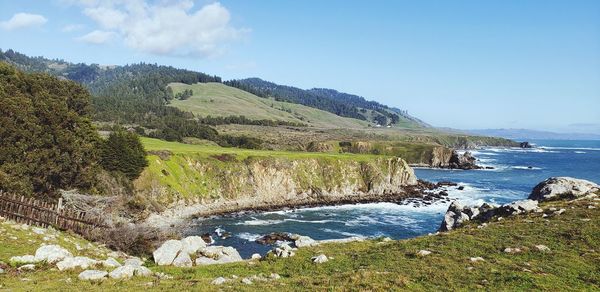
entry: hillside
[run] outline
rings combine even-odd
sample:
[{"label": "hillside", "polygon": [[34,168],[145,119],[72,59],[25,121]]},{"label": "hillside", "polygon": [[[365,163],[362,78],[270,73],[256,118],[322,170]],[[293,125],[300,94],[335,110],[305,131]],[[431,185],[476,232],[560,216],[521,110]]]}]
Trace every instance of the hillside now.
[{"label": "hillside", "polygon": [[[20,291],[73,290],[100,291],[114,290],[125,291],[140,291],[154,289],[221,291],[269,290],[290,291],[301,287],[306,290],[351,290],[356,289],[374,291],[396,289],[427,291],[452,290],[506,290],[597,291],[600,283],[598,268],[600,232],[597,222],[600,208],[588,208],[598,202],[589,200],[541,202],[539,206],[546,210],[553,208],[566,208],[563,214],[550,216],[540,213],[512,216],[490,223],[484,228],[480,228],[474,223],[450,232],[404,240],[390,241],[378,239],[349,243],[334,243],[298,249],[295,257],[244,261],[237,263],[190,268],[155,266],[150,259],[146,265],[154,272],[167,274],[173,278],[163,276],[135,277],[125,280],[106,279],[101,282],[80,281],[76,278],[82,270],[59,271],[48,264],[41,264],[32,271],[22,270],[7,264],[12,256],[34,253],[41,244],[60,244],[75,254],[96,257],[102,260],[112,253],[102,247],[66,233],[49,230],[40,232],[0,219],[0,229],[6,236],[0,237],[0,276],[0,289]],[[268,277],[273,273],[279,274],[275,280],[261,281],[256,279],[250,284],[241,283],[244,277]],[[327,263],[316,264],[311,261],[311,257],[324,253],[329,259]],[[509,253],[502,251],[508,247],[521,247],[521,253]],[[210,284],[218,277],[229,278],[226,283],[219,285]],[[416,255],[421,250],[430,250],[431,254],[424,256]],[[542,251],[536,249],[536,245],[545,245],[550,250]],[[478,262],[470,258],[482,257]]]},{"label": "hillside", "polygon": [[248,92],[220,83],[198,83],[190,85],[181,83],[172,83],[168,85],[173,89],[174,94],[187,90],[192,90],[193,95],[186,100],[172,100],[169,104],[183,111],[188,111],[202,117],[211,116],[219,116],[224,117],[241,115],[254,120],[266,119],[286,121],[306,124],[321,128],[364,128],[370,123],[366,121],[349,118],[341,117],[329,112],[298,104],[278,101],[266,98],[262,98]]},{"label": "hillside", "polygon": [[390,125],[411,128],[415,128],[430,127],[426,123],[409,115],[404,111],[386,106],[374,101],[368,101],[363,97],[336,91],[332,89],[316,88],[306,90],[291,86],[281,85],[277,84],[257,78],[248,78],[246,79],[234,80],[226,81],[225,84],[247,91],[264,98],[270,97],[276,100],[301,104],[317,108],[334,113],[340,116],[353,118],[384,126]]}]

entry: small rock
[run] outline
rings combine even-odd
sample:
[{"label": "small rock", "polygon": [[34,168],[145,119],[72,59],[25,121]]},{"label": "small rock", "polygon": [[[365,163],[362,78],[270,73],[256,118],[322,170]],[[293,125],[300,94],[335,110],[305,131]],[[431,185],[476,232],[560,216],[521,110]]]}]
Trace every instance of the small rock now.
[{"label": "small rock", "polygon": [[279,274],[275,273],[272,273],[270,276],[271,279],[273,279],[277,280],[281,278]]},{"label": "small rock", "polygon": [[27,264],[22,266],[21,265],[18,269],[19,271],[23,271],[28,270],[26,271],[31,271],[35,270],[35,265],[33,264]]},{"label": "small rock", "polygon": [[312,261],[315,263],[319,264],[327,262],[328,260],[327,256],[323,254],[317,256],[312,258]]},{"label": "small rock", "polygon": [[389,242],[394,241],[389,237],[384,237],[382,240],[382,242]]},{"label": "small rock", "polygon": [[143,277],[149,277],[153,275],[152,271],[146,267],[142,266],[137,266],[139,267],[135,267],[134,275],[136,276]]},{"label": "small rock", "polygon": [[211,282],[211,284],[216,285],[221,285],[227,282],[228,280],[225,278],[223,277],[219,277],[215,279]]},{"label": "small rock", "polygon": [[542,245],[535,245],[535,248],[539,251],[543,252],[547,252],[550,251],[550,248],[546,247],[548,246]]},{"label": "small rock", "polygon": [[313,246],[318,245],[318,242],[311,238],[307,236],[296,235],[292,235],[292,237],[295,241],[294,242],[295,246],[299,248]]},{"label": "small rock", "polygon": [[121,265],[118,261],[111,257],[108,258],[102,262],[103,267],[112,268],[120,267]]},{"label": "small rock", "polygon": [[106,271],[92,270],[88,270],[81,272],[77,277],[81,280],[97,281],[101,281],[105,279],[108,274]]},{"label": "small rock", "polygon": [[471,257],[470,260],[472,262],[486,261],[481,257]]},{"label": "small rock", "polygon": [[0,274],[3,274],[5,272],[4,269],[0,268]]},{"label": "small rock", "polygon": [[560,210],[554,212],[553,214],[556,215],[560,215],[566,211],[566,209],[563,208],[559,209]]},{"label": "small rock", "polygon": [[257,253],[253,254],[252,253],[251,259],[254,260],[259,260],[263,257],[259,254]]},{"label": "small rock", "polygon": [[166,280],[170,279],[174,279],[172,278],[174,277],[161,272],[156,272],[155,275],[157,277],[160,279]]},{"label": "small rock", "polygon": [[133,277],[136,267],[127,265],[125,265],[117,268],[111,272],[109,273],[109,277],[115,279],[127,279]]},{"label": "small rock", "polygon": [[522,250],[519,248],[513,248],[507,247],[509,248],[505,248],[504,251],[506,253],[512,253],[512,254],[516,253],[520,253]]},{"label": "small rock", "polygon": [[14,256],[9,259],[9,262],[16,264],[26,264],[40,262],[34,258],[36,257],[32,255],[25,255],[23,256]]},{"label": "small rock", "polygon": [[144,265],[143,264],[143,262],[140,258],[134,257],[127,259],[124,261],[124,265],[128,266],[132,266],[136,267]]},{"label": "small rock", "polygon": [[247,285],[250,285],[254,283],[248,278],[244,278],[240,281],[243,283]]},{"label": "small rock", "polygon": [[433,252],[426,250],[421,250],[417,252],[417,256],[419,256],[423,257],[431,254]]}]

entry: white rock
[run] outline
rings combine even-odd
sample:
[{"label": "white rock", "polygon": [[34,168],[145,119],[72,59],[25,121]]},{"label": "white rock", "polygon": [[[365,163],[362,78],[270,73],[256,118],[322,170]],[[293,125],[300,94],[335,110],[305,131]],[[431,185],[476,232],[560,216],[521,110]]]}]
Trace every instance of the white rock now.
[{"label": "white rock", "polygon": [[31,255],[26,255],[22,256],[14,256],[9,259],[10,262],[16,264],[23,264],[36,263],[40,261],[36,260],[35,256]]},{"label": "white rock", "polygon": [[191,255],[197,253],[197,251],[207,246],[204,240],[199,236],[190,236],[181,240],[183,246],[182,250],[186,253]]},{"label": "white rock", "polygon": [[297,248],[308,247],[318,245],[318,242],[311,238],[307,236],[296,235],[298,236],[296,236],[291,237],[295,240],[294,243]]},{"label": "white rock", "polygon": [[600,190],[600,186],[593,182],[585,180],[568,177],[551,177],[540,183],[535,187],[529,197],[529,199],[540,200],[544,200],[555,199],[563,196],[580,197]]},{"label": "white rock", "polygon": [[73,269],[77,268],[86,269],[95,265],[99,262],[91,258],[79,256],[77,257],[68,257],[61,261],[56,264],[57,267],[60,271]]},{"label": "white rock", "polygon": [[3,274],[5,272],[4,269],[0,268],[0,274]]},{"label": "white rock", "polygon": [[262,257],[260,254],[256,253],[254,254],[252,254],[251,259],[256,260],[260,260]]},{"label": "white rock", "polygon": [[30,271],[35,270],[35,265],[33,264],[25,264],[27,265],[20,266],[18,269],[19,271],[28,270]]},{"label": "white rock", "polygon": [[33,227],[32,230],[35,233],[39,235],[47,233],[46,232],[46,230],[42,228],[37,227]]},{"label": "white rock", "polygon": [[254,283],[248,278],[243,278],[241,282],[247,285],[250,285]]},{"label": "white rock", "polygon": [[472,262],[486,261],[481,257],[471,257],[470,260]]},{"label": "white rock", "polygon": [[142,266],[139,266],[135,267],[134,275],[136,276],[143,277],[149,277],[153,275],[152,271],[146,267]]},{"label": "white rock", "polygon": [[312,261],[315,263],[319,264],[327,262],[328,260],[327,256],[323,254],[317,256],[312,258]]},{"label": "white rock", "polygon": [[281,278],[279,274],[275,273],[272,273],[270,276],[271,279],[275,279],[276,280]]},{"label": "white rock", "polygon": [[228,280],[225,278],[223,277],[219,277],[215,279],[211,282],[211,284],[216,285],[221,285],[227,282]]},{"label": "white rock", "polygon": [[188,253],[184,251],[183,251],[179,253],[179,254],[174,260],[173,262],[173,266],[180,267],[192,267],[193,263]]},{"label": "white rock", "polygon": [[64,259],[68,257],[72,257],[72,254],[67,250],[57,245],[44,245],[36,250],[35,257],[36,261],[45,261],[48,263],[55,263]]},{"label": "white rock", "polygon": [[135,257],[131,257],[133,258],[129,258],[124,261],[124,265],[138,267],[143,265],[143,261],[139,258]]},{"label": "white rock", "polygon": [[216,264],[236,262],[243,260],[235,248],[231,247],[217,246],[208,246],[200,251],[201,256],[197,258],[196,263],[198,265]]},{"label": "white rock", "polygon": [[117,260],[111,257],[108,258],[102,262],[103,267],[112,268],[120,267],[121,265]]},{"label": "white rock", "polygon": [[426,250],[421,250],[417,252],[417,255],[422,257],[425,256],[429,255],[433,252]]},{"label": "white rock", "polygon": [[535,248],[539,251],[545,252],[550,251],[550,248],[546,247],[548,246],[542,245],[535,245]]},{"label": "white rock", "polygon": [[109,273],[109,277],[115,279],[127,279],[133,277],[136,268],[135,266],[131,266],[125,265],[127,266],[122,266],[115,269],[111,272]]},{"label": "white rock", "polygon": [[108,274],[106,271],[92,270],[88,270],[81,272],[77,277],[81,280],[97,281],[101,281],[105,279]]},{"label": "white rock", "polygon": [[507,247],[509,248],[505,248],[504,251],[506,253],[520,253],[522,250],[519,248],[513,248]]},{"label": "white rock", "polygon": [[159,265],[171,265],[178,254],[182,250],[183,246],[182,242],[178,240],[168,240],[162,244],[162,246],[153,252],[154,262]]}]

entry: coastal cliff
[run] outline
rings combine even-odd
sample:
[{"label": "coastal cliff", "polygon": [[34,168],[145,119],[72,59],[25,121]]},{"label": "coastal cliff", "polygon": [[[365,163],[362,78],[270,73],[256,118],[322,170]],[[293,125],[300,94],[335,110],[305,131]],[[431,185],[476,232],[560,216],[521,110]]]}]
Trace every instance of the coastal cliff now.
[{"label": "coastal cliff", "polygon": [[216,154],[212,155],[187,153],[163,153],[148,156],[150,165],[134,183],[138,196],[150,201],[155,206],[168,206],[164,209],[157,207],[147,220],[154,225],[159,225],[174,218],[184,219],[194,216],[206,216],[248,210],[263,210],[305,205],[346,203],[384,200],[386,198],[404,198],[408,195],[404,187],[416,185],[417,180],[411,167],[401,158],[370,155],[351,155],[327,156],[316,154],[302,154],[297,157],[279,156],[247,156],[231,153]]}]

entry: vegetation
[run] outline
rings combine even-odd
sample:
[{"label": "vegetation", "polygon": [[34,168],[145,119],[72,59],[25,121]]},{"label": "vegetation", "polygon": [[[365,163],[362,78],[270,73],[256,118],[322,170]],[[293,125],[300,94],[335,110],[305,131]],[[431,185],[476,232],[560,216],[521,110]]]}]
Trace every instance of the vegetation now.
[{"label": "vegetation", "polygon": [[51,194],[60,189],[73,188],[90,189],[93,185],[97,168],[97,147],[100,139],[90,120],[89,93],[81,86],[71,81],[62,81],[45,74],[29,74],[20,72],[6,63],[0,62],[0,150],[0,189],[25,194],[40,193]]},{"label": "vegetation", "polygon": [[[17,272],[15,268],[7,268],[6,274],[0,274],[0,289],[17,290],[78,290],[95,291],[118,290],[129,291],[146,290],[151,287],[158,289],[233,291],[242,290],[371,290],[375,291],[395,289],[436,291],[443,290],[495,290],[520,291],[525,290],[584,291],[598,290],[600,283],[599,269],[600,227],[596,221],[600,213],[598,208],[588,210],[589,200],[570,203],[557,201],[541,203],[544,209],[554,207],[568,209],[563,215],[544,218],[538,213],[508,217],[501,221],[492,222],[485,228],[480,229],[470,225],[448,233],[405,240],[387,242],[376,240],[343,244],[332,244],[299,249],[295,257],[280,259],[270,258],[266,260],[195,268],[157,267],[150,263],[150,269],[174,276],[169,280],[137,278],[125,281],[107,280],[101,283],[93,283],[76,280],[79,271],[61,272],[46,266],[31,272]],[[43,241],[41,235],[0,225],[8,234],[0,238],[0,261],[7,261],[13,255],[31,254]],[[262,274],[266,276],[277,272],[282,279],[266,282],[256,281],[251,285],[242,284],[240,278]],[[219,286],[209,284],[217,277],[229,277],[236,275],[238,279]],[[326,254],[330,259],[327,263],[316,265],[309,258],[319,254]],[[86,255],[96,249],[75,250],[73,244],[64,244],[76,254]],[[520,247],[524,252],[514,254],[502,252],[507,247]],[[423,257],[415,256],[420,249],[431,250],[433,254]],[[540,244],[548,246],[551,250],[546,252],[537,251],[534,246]],[[485,261],[471,262],[470,257],[483,257]],[[87,245],[81,238],[72,238],[82,246]],[[21,240],[32,240],[31,244],[22,244]],[[10,240],[14,236],[20,240]]]},{"label": "vegetation", "polygon": [[104,143],[100,153],[101,158],[100,162],[104,169],[111,171],[122,173],[127,177],[132,180],[138,177],[143,170],[148,164],[146,157],[146,152],[137,134],[121,130],[119,131],[112,132]]},{"label": "vegetation", "polygon": [[[262,98],[245,91],[219,83],[199,83],[190,85],[179,83],[173,83],[168,86],[176,93],[192,89],[195,95],[185,101],[173,100],[169,105],[184,111],[191,112],[198,118],[203,119],[209,117],[216,118],[220,117],[224,118],[242,115],[250,121],[274,121],[279,124],[288,124],[292,126],[305,125],[323,128],[367,128],[368,122],[355,119],[341,117],[329,112],[298,104]],[[247,125],[256,123],[243,123]]]}]

